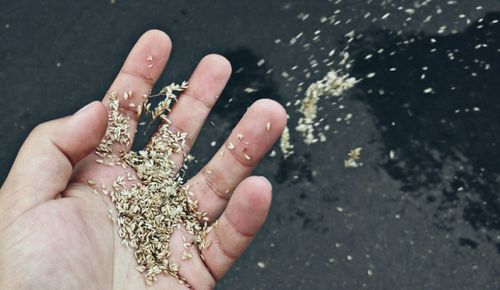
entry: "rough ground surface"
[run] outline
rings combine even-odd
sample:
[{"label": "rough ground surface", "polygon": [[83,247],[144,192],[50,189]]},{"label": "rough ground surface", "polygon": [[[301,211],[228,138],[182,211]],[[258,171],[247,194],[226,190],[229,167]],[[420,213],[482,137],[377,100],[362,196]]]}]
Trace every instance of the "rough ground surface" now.
[{"label": "rough ground surface", "polygon": [[[318,61],[332,49],[345,47],[345,34],[354,29],[365,36],[351,42],[349,52],[354,62],[348,73],[360,79],[375,71],[375,77],[362,81],[344,97],[342,109],[325,101],[319,114],[332,128],[325,133],[327,141],[306,146],[291,128],[295,154],[282,162],[280,154],[265,159],[256,172],[270,177],[275,189],[274,202],[267,223],[253,244],[218,287],[226,289],[499,289],[500,247],[500,154],[498,149],[500,120],[500,24],[489,25],[500,17],[500,2],[488,0],[452,1],[389,1],[345,0],[335,4],[326,0],[304,1],[244,1],[224,0],[206,1],[116,0],[115,5],[107,1],[52,1],[48,3],[22,0],[0,2],[0,86],[2,90],[0,113],[0,180],[4,179],[22,141],[35,124],[71,113],[92,100],[101,98],[137,37],[148,28],[162,28],[172,37],[174,48],[166,73],[159,84],[186,79],[198,60],[206,53],[215,52],[225,55],[233,64],[233,78],[210,118],[215,127],[208,123],[194,151],[200,162],[194,164],[193,171],[216,151],[209,142],[221,143],[249,104],[259,97],[271,97],[285,104],[294,101],[300,74],[293,79],[283,77],[281,73],[296,65],[307,67],[310,54],[316,55]],[[321,29],[321,41],[305,52],[300,43],[289,46],[288,41],[302,31],[310,40],[316,29]],[[362,168],[346,169],[343,164],[346,154],[355,147],[362,147]],[[332,15],[337,8],[342,24],[320,26],[319,17]],[[328,70],[320,65],[310,82],[322,78]],[[428,3],[412,11],[399,10],[398,6],[413,7],[415,3]],[[289,107],[292,123],[297,121],[296,107]],[[348,113],[353,114],[349,121],[335,121]],[[308,20],[297,20],[299,13],[309,13]],[[258,91],[244,93],[248,86]],[[261,66],[256,65],[262,57],[266,62]],[[281,44],[274,44],[277,38],[284,40]],[[375,15],[380,21],[370,22]]]}]

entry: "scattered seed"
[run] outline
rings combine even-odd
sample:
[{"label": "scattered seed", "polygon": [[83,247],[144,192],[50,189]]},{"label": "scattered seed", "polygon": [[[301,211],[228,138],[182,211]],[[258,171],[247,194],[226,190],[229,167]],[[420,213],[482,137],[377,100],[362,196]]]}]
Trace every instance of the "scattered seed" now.
[{"label": "scattered seed", "polygon": [[271,124],[272,123],[268,122],[266,124],[266,130],[269,131],[271,130]]},{"label": "scattered seed", "polygon": [[183,260],[187,260],[192,258],[192,254],[188,253],[190,252],[183,251],[182,254],[182,255],[181,259]]}]

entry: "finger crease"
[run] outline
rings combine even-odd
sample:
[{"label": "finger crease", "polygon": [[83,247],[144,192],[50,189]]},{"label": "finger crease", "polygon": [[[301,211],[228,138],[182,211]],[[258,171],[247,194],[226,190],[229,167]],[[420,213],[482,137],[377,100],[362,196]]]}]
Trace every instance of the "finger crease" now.
[{"label": "finger crease", "polygon": [[154,78],[151,76],[146,76],[142,74],[133,71],[129,71],[128,69],[122,69],[119,74],[124,74],[132,77],[137,78],[141,80],[147,84],[151,86],[153,86],[155,82]]},{"label": "finger crease", "polygon": [[217,229],[216,227],[215,234],[215,240],[218,246],[221,250],[223,254],[227,257],[232,260],[236,260],[239,256],[231,253],[226,249],[225,248],[222,243]]},{"label": "finger crease", "polygon": [[239,234],[244,237],[249,238],[253,238],[254,235],[251,233],[246,233],[238,229],[238,228],[229,218],[226,212],[225,217],[225,218],[229,225]]},{"label": "finger crease", "polygon": [[227,193],[227,190],[222,190],[213,177],[210,176],[206,171],[207,170],[203,170],[203,174],[205,182],[210,189],[213,193],[215,195],[221,199],[225,201],[229,201],[229,197]]},{"label": "finger crease", "polygon": [[199,103],[203,105],[204,108],[208,111],[210,111],[212,109],[212,105],[211,103],[204,100],[200,97],[198,97],[193,95],[187,94],[189,93],[184,93],[180,98],[182,99],[184,97],[188,97],[193,100],[194,100]]},{"label": "finger crease", "polygon": [[124,103],[121,103],[120,101],[120,109],[121,111],[125,111],[126,115],[130,117],[132,120],[137,121],[139,117],[138,118],[138,114],[135,108],[133,108]]},{"label": "finger crease", "polygon": [[249,163],[245,162],[241,156],[234,150],[226,150],[229,151],[231,154],[236,160],[241,165],[248,168],[253,168],[254,164],[253,162]]}]

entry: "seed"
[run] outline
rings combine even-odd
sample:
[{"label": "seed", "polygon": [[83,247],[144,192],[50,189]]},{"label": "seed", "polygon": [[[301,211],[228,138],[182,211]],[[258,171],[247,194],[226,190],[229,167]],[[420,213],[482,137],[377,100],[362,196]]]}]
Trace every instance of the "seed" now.
[{"label": "seed", "polygon": [[243,134],[239,133],[237,134],[237,138],[240,142],[244,137]]},{"label": "seed", "polygon": [[148,61],[152,61],[153,59],[154,58],[150,55],[145,59]]},{"label": "seed", "polygon": [[183,251],[182,254],[182,255],[181,259],[184,260],[190,259],[192,258],[192,254],[188,253],[190,252]]},{"label": "seed", "polygon": [[123,97],[126,101],[127,99],[128,101],[129,95],[126,91],[123,96]]},{"label": "seed", "polygon": [[231,142],[230,141],[227,145],[227,148],[231,150],[235,149],[235,147],[233,143]]},{"label": "seed", "polygon": [[245,153],[243,154],[245,159],[247,160],[251,160],[252,158],[247,154]]},{"label": "seed", "polygon": [[211,175],[212,173],[213,175],[213,171],[209,169],[206,169],[206,173]]},{"label": "seed", "polygon": [[272,123],[268,122],[266,124],[266,130],[269,131],[271,130],[271,124]]}]

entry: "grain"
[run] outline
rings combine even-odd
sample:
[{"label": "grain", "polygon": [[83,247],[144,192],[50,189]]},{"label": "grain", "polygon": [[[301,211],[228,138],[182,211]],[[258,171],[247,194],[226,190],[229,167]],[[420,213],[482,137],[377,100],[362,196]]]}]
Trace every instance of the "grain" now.
[{"label": "grain", "polygon": [[269,132],[271,129],[271,124],[272,123],[268,122],[266,124],[266,130]]},{"label": "grain", "polygon": [[344,161],[344,167],[347,168],[356,168],[362,166],[362,163],[358,162],[361,157],[361,152],[362,148],[360,147],[357,148],[353,149],[346,155],[348,155],[348,159]]}]

